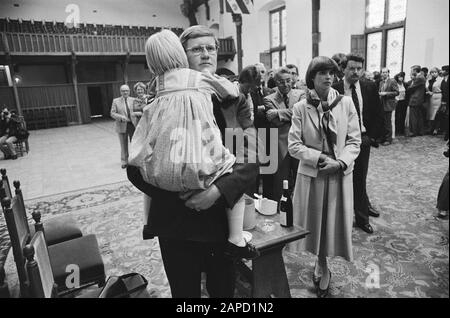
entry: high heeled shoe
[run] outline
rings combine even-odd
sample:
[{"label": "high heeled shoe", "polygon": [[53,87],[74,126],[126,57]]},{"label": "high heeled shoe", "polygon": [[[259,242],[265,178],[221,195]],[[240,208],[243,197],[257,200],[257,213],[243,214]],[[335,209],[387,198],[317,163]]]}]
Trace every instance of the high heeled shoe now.
[{"label": "high heeled shoe", "polygon": [[321,289],[320,286],[320,282],[319,280],[319,285],[317,291],[317,297],[320,298],[326,298],[328,296],[330,284],[331,284],[331,277],[332,275],[330,270],[329,272],[329,278],[328,287],[327,285],[326,289]]},{"label": "high heeled shoe", "polygon": [[321,276],[316,276],[314,272],[312,275],[312,280],[315,287],[318,288],[319,284],[320,284]]},{"label": "high heeled shoe", "polygon": [[321,276],[316,276],[315,271],[316,273],[317,264],[316,262],[315,267],[312,274],[312,280],[315,287],[318,288],[321,278]]}]

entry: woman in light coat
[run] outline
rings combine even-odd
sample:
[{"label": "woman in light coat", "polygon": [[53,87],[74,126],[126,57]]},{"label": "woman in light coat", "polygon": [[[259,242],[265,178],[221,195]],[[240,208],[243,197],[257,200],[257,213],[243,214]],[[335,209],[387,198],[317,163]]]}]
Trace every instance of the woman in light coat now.
[{"label": "woman in light coat", "polygon": [[361,136],[358,115],[355,107],[350,97],[344,97],[331,87],[334,79],[334,75],[338,70],[337,64],[331,59],[327,57],[316,57],[311,62],[306,74],[306,81],[309,91],[306,99],[296,104],[293,109],[292,126],[289,133],[288,144],[290,155],[300,160],[293,199],[294,209],[294,223],[310,231],[309,235],[299,242],[292,243],[289,247],[290,251],[297,252],[306,250],[318,256],[313,275],[313,281],[317,288],[317,297],[327,297],[331,276],[327,263],[327,257],[340,256],[352,262],[353,180],[353,172],[354,162],[360,153]]},{"label": "woman in light coat", "polygon": [[430,134],[437,135],[437,126],[435,120],[436,114],[441,105],[442,98],[442,94],[441,87],[442,79],[439,75],[439,70],[437,67],[433,67],[430,71],[430,79],[426,83],[426,92],[429,99],[429,103],[427,105],[427,119],[430,125]]}]

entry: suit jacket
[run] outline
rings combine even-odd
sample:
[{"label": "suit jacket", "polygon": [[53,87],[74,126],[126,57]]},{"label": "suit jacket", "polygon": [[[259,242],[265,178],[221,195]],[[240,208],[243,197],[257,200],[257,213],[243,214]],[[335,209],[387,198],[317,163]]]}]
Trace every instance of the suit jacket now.
[{"label": "suit jacket", "polygon": [[449,84],[448,80],[443,79],[441,83],[442,99],[442,103],[445,103],[447,106],[449,103]]},{"label": "suit jacket", "polygon": [[423,107],[425,100],[426,86],[425,88],[426,79],[422,76],[418,75],[410,84],[407,88],[406,93],[408,104],[411,107]]},{"label": "suit jacket", "polygon": [[258,106],[263,106],[264,104],[264,97],[265,97],[274,93],[275,93],[275,89],[271,89],[263,86],[263,90],[262,95],[259,90],[250,92],[250,96],[251,96],[254,108],[253,110],[254,116],[254,124],[256,128],[266,128],[270,127],[270,123],[267,121],[264,110],[260,110],[259,111]]},{"label": "suit jacket", "polygon": [[127,123],[131,121],[128,117],[129,114],[131,119],[131,113],[135,98],[130,97],[129,96],[127,100],[128,108],[126,106],[125,100],[122,96],[113,100],[112,107],[111,106],[110,116],[116,121],[115,128],[116,133],[126,133]]},{"label": "suit jacket", "polygon": [[[317,166],[323,147],[323,135],[320,128],[319,115],[316,108],[305,100],[302,100],[294,106],[293,112],[292,123],[288,138],[289,152],[293,157],[300,160],[298,173],[316,178],[319,170]],[[353,172],[354,162],[358,156],[360,151],[361,137],[358,114],[350,97],[345,96],[332,110],[332,114],[336,119],[337,125],[337,140],[336,147],[333,149],[336,160],[341,160],[346,164],[347,168],[344,172],[344,176]]]},{"label": "suit jacket", "polygon": [[384,110],[385,111],[389,112],[390,111],[394,111],[396,107],[397,103],[397,101],[395,97],[399,95],[399,88],[397,82],[393,79],[389,78],[385,81],[381,81],[380,83],[379,92],[385,92],[388,94],[385,96],[380,96],[381,103]]},{"label": "suit jacket", "polygon": [[301,90],[292,89],[288,94],[288,101],[289,105],[285,105],[285,103],[282,94],[278,90],[274,93],[264,98],[264,104],[266,113],[270,109],[274,109],[278,111],[278,116],[270,122],[270,127],[274,128],[278,128],[278,144],[279,160],[283,160],[288,152],[288,135],[290,127],[291,127],[292,111],[293,106],[302,99],[306,97],[306,93]]},{"label": "suit jacket", "polygon": [[[232,207],[250,187],[253,194],[254,186],[259,170],[259,163],[244,163],[235,165],[231,174],[223,176],[214,182],[222,196],[211,208],[205,211],[196,212],[186,207],[184,201],[179,198],[179,194],[154,187],[144,181],[137,167],[128,166],[127,171],[128,179],[140,190],[152,198],[148,224],[149,235],[167,238],[203,242],[224,242],[228,235],[228,224],[226,214],[226,208]],[[232,101],[221,103],[213,99],[215,119],[223,135],[226,128],[235,128],[241,125],[249,125],[244,131],[249,135],[257,133],[250,119],[250,111],[244,96],[242,95]]]},{"label": "suit jacket", "polygon": [[[376,83],[369,81],[359,81],[360,85],[363,102],[363,123],[366,130],[367,135],[372,139],[382,138],[384,131],[384,116],[379,97],[378,90]],[[341,81],[333,85],[333,88],[337,90],[340,94],[345,95],[344,82],[342,79]]]}]

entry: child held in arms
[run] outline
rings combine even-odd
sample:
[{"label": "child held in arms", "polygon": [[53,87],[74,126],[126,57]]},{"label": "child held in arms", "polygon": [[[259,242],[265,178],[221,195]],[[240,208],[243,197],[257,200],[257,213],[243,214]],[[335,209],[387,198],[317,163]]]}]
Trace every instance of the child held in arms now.
[{"label": "child held in arms", "polygon": [[[155,84],[156,94],[154,101],[144,108],[144,112],[132,140],[129,164],[138,167],[144,180],[154,186],[168,191],[179,192],[182,198],[188,193],[206,189],[216,180],[222,176],[232,172],[236,159],[222,143],[221,133],[216,123],[213,112],[212,94],[221,101],[239,97],[238,88],[227,80],[206,71],[202,73],[189,69],[187,56],[178,38],[172,31],[164,30],[153,35],[148,39],[145,47],[147,63]],[[226,251],[229,256],[252,259],[259,255],[258,251],[243,238],[244,201],[242,197],[233,208],[227,210],[229,236]],[[144,217],[147,221],[151,198],[146,197]]]}]

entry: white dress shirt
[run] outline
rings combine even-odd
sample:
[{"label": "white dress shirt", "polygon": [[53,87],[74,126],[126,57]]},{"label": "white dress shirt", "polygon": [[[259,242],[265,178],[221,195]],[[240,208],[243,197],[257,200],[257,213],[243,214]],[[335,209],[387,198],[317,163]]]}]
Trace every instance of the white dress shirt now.
[{"label": "white dress shirt", "polygon": [[[363,123],[364,123],[363,118],[363,100],[361,90],[360,82],[358,80],[355,84],[356,93],[357,93],[360,111],[361,132],[364,133],[366,132],[366,129]],[[351,84],[347,82],[347,81],[344,77],[344,86],[345,96],[350,96],[348,97],[352,98],[352,89],[350,88]]]}]

